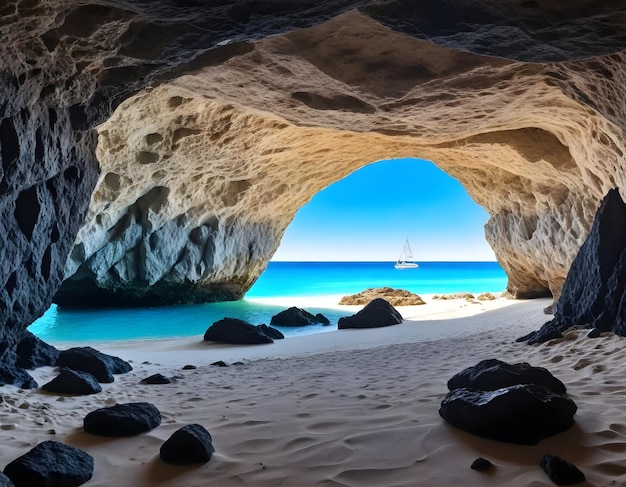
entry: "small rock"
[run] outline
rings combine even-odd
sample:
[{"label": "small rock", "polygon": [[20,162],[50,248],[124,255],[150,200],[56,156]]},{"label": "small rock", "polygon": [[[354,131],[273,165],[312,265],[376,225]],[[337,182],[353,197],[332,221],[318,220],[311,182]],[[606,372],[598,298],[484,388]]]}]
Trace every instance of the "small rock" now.
[{"label": "small rock", "polygon": [[378,298],[373,300],[357,313],[351,316],[340,318],[338,322],[338,329],[357,328],[372,328],[389,326],[402,323],[403,319],[399,312],[388,302],[382,298]]},{"label": "small rock", "polygon": [[141,383],[146,384],[168,384],[172,382],[170,379],[163,375],[159,373],[150,376],[142,380],[141,379]]},{"label": "small rock", "polygon": [[228,367],[228,363],[227,365],[224,361],[219,360],[221,361],[217,361],[210,364],[213,366],[226,367]]},{"label": "small rock", "polygon": [[476,299],[479,301],[489,301],[496,300],[496,295],[495,297],[492,293],[486,292],[478,295]]},{"label": "small rock", "polygon": [[600,329],[594,327],[594,328],[591,329],[587,335],[587,338],[596,338],[600,336],[602,332]]},{"label": "small rock", "polygon": [[557,456],[548,455],[544,455],[539,465],[553,482],[558,485],[571,485],[581,483],[586,480],[585,476],[576,466]]},{"label": "small rock", "polygon": [[117,374],[126,373],[133,370],[129,363],[117,357],[105,354],[96,350],[91,347],[75,347],[61,352],[56,362],[57,366],[66,367],[75,370],[86,372],[94,376],[99,383],[110,383],[114,381],[113,374]]},{"label": "small rock", "polygon": [[210,433],[201,425],[197,424],[191,424],[185,426],[174,432],[168,440],[161,446],[160,453],[160,457],[164,462],[177,465],[185,465],[190,464],[205,463],[209,461],[215,451]]},{"label": "small rock", "polygon": [[327,318],[320,314],[316,316],[305,310],[295,307],[291,307],[286,310],[282,311],[276,315],[272,316],[270,323],[273,326],[295,327],[302,326],[307,326],[322,323],[326,324],[328,322]]},{"label": "small rock", "polygon": [[192,365],[188,365],[190,364],[183,366],[182,370],[193,370],[197,368],[196,366]]},{"label": "small rock", "polygon": [[491,468],[492,466],[492,462],[484,458],[480,457],[479,457],[472,463],[470,468],[479,471],[485,471]]},{"label": "small rock", "polygon": [[269,336],[260,328],[245,321],[234,318],[224,318],[214,323],[205,331],[204,338],[205,341],[213,341],[221,343],[238,344],[260,344],[273,343],[273,339]]},{"label": "small rock", "polygon": [[17,425],[13,423],[7,423],[9,424],[4,424],[0,425],[0,429],[5,431],[14,430],[16,429]]},{"label": "small rock", "polygon": [[15,485],[13,483],[7,476],[0,472],[0,487],[15,487]]}]

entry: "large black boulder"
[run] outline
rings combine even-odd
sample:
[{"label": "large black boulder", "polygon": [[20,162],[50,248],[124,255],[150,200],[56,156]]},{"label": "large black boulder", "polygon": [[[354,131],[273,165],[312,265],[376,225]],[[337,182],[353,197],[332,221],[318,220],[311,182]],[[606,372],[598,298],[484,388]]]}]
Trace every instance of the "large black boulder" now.
[{"label": "large black boulder", "polygon": [[160,457],[164,462],[177,465],[185,465],[190,464],[205,463],[209,461],[215,451],[210,433],[201,425],[197,424],[191,424],[185,426],[174,432],[168,440],[161,446],[160,453]]},{"label": "large black boulder", "polygon": [[458,428],[481,437],[518,444],[535,444],[540,440],[566,430],[574,424],[573,416],[578,408],[571,399],[534,384],[520,384],[493,391],[483,391],[466,388],[455,389],[449,392],[442,402],[439,411],[440,416]]},{"label": "large black boulder", "polygon": [[355,314],[349,317],[343,317],[339,319],[338,325],[338,329],[359,328],[372,328],[389,326],[402,323],[403,319],[399,312],[387,301],[381,298],[376,298],[369,303],[361,310]]},{"label": "large black boulder", "polygon": [[545,368],[532,366],[526,362],[511,364],[495,359],[487,359],[458,373],[449,380],[447,385],[450,390],[461,388],[468,388],[486,391],[494,390],[518,384],[533,384],[542,386],[558,394],[565,394],[566,390],[565,385]]},{"label": "large black boulder", "polygon": [[60,353],[55,365],[62,367],[67,367],[74,370],[78,370],[86,372],[92,375],[101,383],[110,383],[114,381],[113,374],[120,374],[130,372],[132,368],[129,363],[117,357],[105,354],[90,347],[75,347],[61,352]]},{"label": "large black boulder", "polygon": [[9,463],[4,469],[4,473],[8,476],[16,487],[74,487],[79,486],[88,481],[93,476],[94,460],[90,455],[81,450],[56,441],[44,441],[25,454]]},{"label": "large black boulder", "polygon": [[38,367],[49,366],[54,366],[59,354],[59,350],[55,347],[46,343],[30,332],[26,331],[24,337],[18,344],[16,348],[17,358],[16,365],[25,369],[34,369]]},{"label": "large black boulder", "polygon": [[554,317],[540,329],[525,336],[520,337],[518,341],[526,341],[531,344],[544,342],[551,339],[561,337],[561,332],[574,325],[581,325],[603,331],[612,331],[621,336],[626,336],[626,206],[617,189],[612,189],[605,196],[597,211],[589,233],[570,267],[559,297],[554,306]]},{"label": "large black boulder", "polygon": [[329,320],[321,314],[314,315],[303,309],[296,307],[291,307],[271,317],[270,326],[279,326],[292,327],[305,326],[319,324],[328,324]]},{"label": "large black boulder", "polygon": [[96,379],[90,374],[86,372],[72,370],[65,367],[61,369],[58,376],[42,386],[41,389],[51,392],[72,395],[88,395],[101,392],[102,388]]},{"label": "large black boulder", "polygon": [[272,339],[283,339],[285,338],[283,333],[279,330],[265,324],[259,324],[261,325],[257,325],[257,328]]},{"label": "large black boulder", "polygon": [[130,403],[118,404],[114,406],[98,409],[87,414],[83,421],[84,431],[95,435],[111,437],[118,437],[131,436],[149,431],[161,424],[161,416],[159,410],[153,405],[149,403],[143,402],[141,403]]},{"label": "large black boulder", "polygon": [[272,337],[268,336],[264,330],[260,326],[256,326],[242,320],[234,318],[225,318],[212,324],[206,331],[204,335],[204,340],[232,344],[258,344],[273,343]]}]

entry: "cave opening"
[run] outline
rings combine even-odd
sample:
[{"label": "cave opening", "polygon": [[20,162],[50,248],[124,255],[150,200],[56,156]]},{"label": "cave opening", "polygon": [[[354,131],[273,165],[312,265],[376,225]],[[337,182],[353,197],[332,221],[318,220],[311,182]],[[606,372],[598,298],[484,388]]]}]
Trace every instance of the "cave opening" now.
[{"label": "cave opening", "polygon": [[[501,292],[505,290],[507,279],[484,235],[484,225],[490,215],[470,197],[462,185],[431,162],[415,158],[399,158],[379,161],[365,166],[322,190],[300,209],[284,234],[279,247],[264,272],[245,297],[268,297],[274,294],[338,294],[356,291],[357,287],[399,286],[414,292],[430,293],[463,292]],[[413,271],[396,271],[393,266],[407,238],[412,249],[413,256],[419,267]]]}]

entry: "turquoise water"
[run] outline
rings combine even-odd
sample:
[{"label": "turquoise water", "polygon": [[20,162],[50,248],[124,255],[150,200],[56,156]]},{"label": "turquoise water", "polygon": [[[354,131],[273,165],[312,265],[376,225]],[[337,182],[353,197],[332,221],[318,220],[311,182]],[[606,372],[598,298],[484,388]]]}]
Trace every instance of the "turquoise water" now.
[{"label": "turquoise water", "polygon": [[[501,292],[506,288],[507,280],[505,273],[496,262],[422,262],[417,270],[396,270],[390,262],[270,262],[266,271],[249,291],[242,301],[131,309],[72,310],[53,305],[45,314],[31,325],[29,330],[46,341],[53,343],[85,343],[201,336],[212,323],[225,317],[239,318],[254,324],[269,323],[272,316],[285,309],[285,307],[258,303],[253,298],[300,297],[353,294],[370,287],[386,286],[405,289],[420,294],[439,294],[457,292]],[[337,320],[346,313],[330,309],[305,307],[312,314],[323,313],[331,322],[331,326],[311,326],[299,328],[280,328],[286,336],[336,330]]]}]

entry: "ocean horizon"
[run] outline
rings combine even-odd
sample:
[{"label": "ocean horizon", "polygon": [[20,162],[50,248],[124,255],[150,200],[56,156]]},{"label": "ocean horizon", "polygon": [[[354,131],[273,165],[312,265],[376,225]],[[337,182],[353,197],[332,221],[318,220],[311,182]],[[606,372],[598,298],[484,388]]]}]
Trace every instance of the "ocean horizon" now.
[{"label": "ocean horizon", "polygon": [[[244,299],[238,301],[144,308],[69,309],[53,305],[29,327],[30,331],[45,341],[55,344],[80,344],[152,339],[201,337],[212,323],[226,317],[239,318],[254,324],[269,323],[272,316],[287,308],[278,304],[267,304],[270,299],[273,303],[283,297],[295,303],[299,297],[305,302],[317,297],[337,297],[360,292],[368,288],[387,287],[404,289],[419,294],[446,294],[460,292],[478,293],[485,292],[501,293],[506,289],[507,276],[497,262],[419,262],[418,269],[398,270],[394,268],[395,262],[303,262],[271,261],[265,271],[245,295]],[[336,330],[339,318],[347,315],[345,310],[300,306],[315,314],[322,313],[330,320],[331,326],[317,325],[293,328],[280,328],[286,337]]]}]

